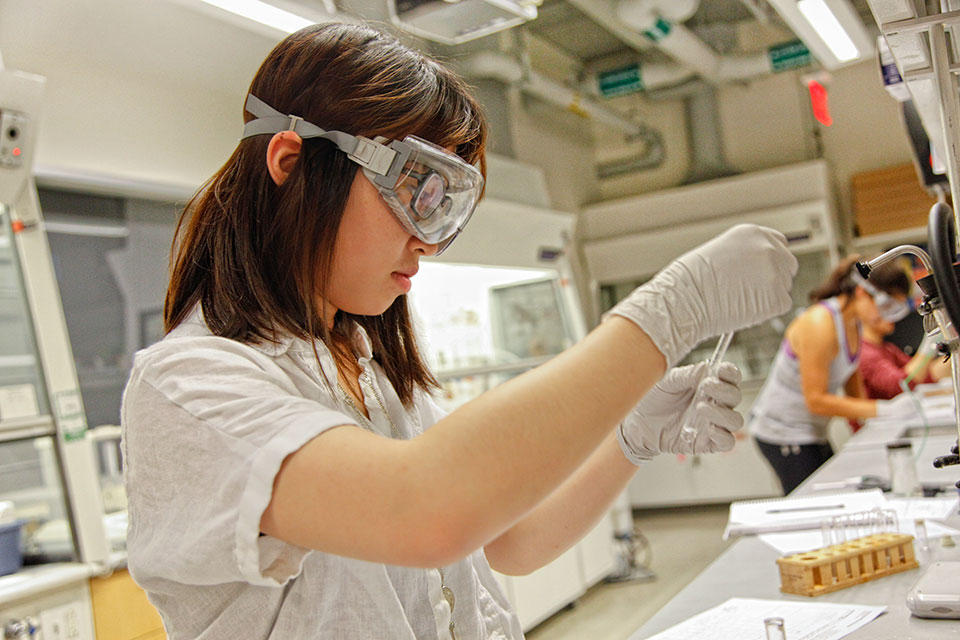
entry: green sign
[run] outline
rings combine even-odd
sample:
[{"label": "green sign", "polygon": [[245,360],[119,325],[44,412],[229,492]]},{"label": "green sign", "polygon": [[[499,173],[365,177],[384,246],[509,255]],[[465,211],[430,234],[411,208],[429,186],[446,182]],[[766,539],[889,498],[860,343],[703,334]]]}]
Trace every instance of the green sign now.
[{"label": "green sign", "polygon": [[812,58],[809,50],[803,42],[799,40],[792,41],[772,46],[768,50],[772,69],[776,72],[780,72],[807,66],[812,63]]},{"label": "green sign", "polygon": [[658,17],[656,24],[650,29],[643,33],[651,40],[655,42],[659,41],[671,33],[672,26],[670,22],[661,17]]},{"label": "green sign", "polygon": [[598,86],[600,94],[604,99],[645,90],[640,64],[634,63],[628,66],[598,73]]}]

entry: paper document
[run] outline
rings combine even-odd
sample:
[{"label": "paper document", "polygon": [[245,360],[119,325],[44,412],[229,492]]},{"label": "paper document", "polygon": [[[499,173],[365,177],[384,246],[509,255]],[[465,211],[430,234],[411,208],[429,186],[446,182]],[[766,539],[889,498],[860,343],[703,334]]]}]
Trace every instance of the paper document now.
[{"label": "paper document", "polygon": [[835,493],[825,493],[805,497],[733,502],[730,506],[730,513],[723,538],[726,539],[733,535],[747,535],[763,533],[783,532],[819,529],[823,520],[836,516],[886,507],[886,502],[880,489],[875,490]]},{"label": "paper document", "polygon": [[737,598],[732,598],[724,603],[704,612],[649,638],[648,640],[689,640],[694,637],[715,640],[766,640],[764,619],[772,617],[783,618],[786,637],[807,640],[837,640],[867,624],[885,611],[887,607],[823,603],[815,603]]},{"label": "paper document", "polygon": [[[916,537],[915,519],[924,519],[928,539],[960,535],[959,531],[940,522],[948,517],[956,510],[958,501],[957,496],[942,498],[887,498],[882,508],[894,510],[898,516],[898,532]],[[821,529],[780,533],[765,533],[758,536],[760,540],[777,550],[780,554],[785,555],[808,551],[826,546]],[[849,537],[856,537],[870,534],[867,530],[859,531],[853,528],[847,532]]]},{"label": "paper document", "polygon": [[920,518],[938,520],[944,520],[957,510],[958,497],[954,495],[946,497],[924,498],[887,498],[887,507],[895,510],[900,521],[912,520]]},{"label": "paper document", "polygon": [[[809,551],[827,546],[824,542],[822,533],[819,529],[815,531],[804,531],[789,533],[775,533],[758,535],[758,539],[777,550],[782,555],[791,555],[797,553]],[[930,539],[960,535],[960,531],[933,520],[926,520],[927,537]],[[901,520],[898,528],[899,532],[916,537],[915,525],[913,520],[905,521]],[[852,530],[848,533],[852,537],[856,537]],[[865,531],[861,535],[869,535]]]}]

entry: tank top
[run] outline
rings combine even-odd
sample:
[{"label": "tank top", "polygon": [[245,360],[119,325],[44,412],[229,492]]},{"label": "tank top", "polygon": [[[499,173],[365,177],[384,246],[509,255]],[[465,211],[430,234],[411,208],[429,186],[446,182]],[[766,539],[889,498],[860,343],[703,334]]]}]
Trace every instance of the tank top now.
[{"label": "tank top", "polygon": [[[803,393],[798,360],[785,336],[766,380],[749,414],[748,429],[753,436],[764,442],[781,445],[799,444],[797,445],[827,443],[827,426],[832,416],[815,415],[809,411]],[[839,347],[836,357],[831,361],[827,393],[838,394],[858,367],[862,348],[862,338],[855,353],[851,354],[838,299],[830,298],[819,303],[829,310],[833,318]],[[858,321],[858,335],[861,326]]]}]

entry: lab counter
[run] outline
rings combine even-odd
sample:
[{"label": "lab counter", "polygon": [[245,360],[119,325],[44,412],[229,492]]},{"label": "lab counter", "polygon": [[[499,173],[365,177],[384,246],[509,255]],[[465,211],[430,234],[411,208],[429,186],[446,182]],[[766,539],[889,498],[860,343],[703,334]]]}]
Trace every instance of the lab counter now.
[{"label": "lab counter", "polygon": [[[780,553],[754,536],[745,536],[738,540],[631,636],[631,640],[643,640],[734,597],[887,606],[886,614],[845,637],[853,640],[914,639],[934,640],[960,637],[960,620],[923,619],[912,616],[906,605],[906,596],[927,566],[936,561],[960,561],[960,547],[944,547],[938,538],[930,539],[930,551],[915,550],[920,568],[866,582],[862,584],[812,598],[781,593],[779,573],[776,561]],[[867,421],[867,425],[851,438],[841,450],[790,495],[796,496],[813,494],[818,484],[838,482],[857,475],[873,475],[888,479],[885,443],[908,435],[915,452],[921,451],[917,463],[918,475],[925,488],[950,487],[960,478],[960,465],[939,470],[932,467],[934,457],[947,454],[958,437],[942,433],[924,438],[906,425]],[[945,524],[960,530],[960,516],[955,512]],[[762,620],[757,620],[758,628],[762,629]]]}]

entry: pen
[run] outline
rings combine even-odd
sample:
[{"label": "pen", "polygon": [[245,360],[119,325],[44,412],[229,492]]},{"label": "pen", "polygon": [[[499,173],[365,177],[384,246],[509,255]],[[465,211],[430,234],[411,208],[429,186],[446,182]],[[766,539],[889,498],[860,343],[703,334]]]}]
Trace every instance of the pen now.
[{"label": "pen", "polygon": [[797,512],[800,511],[815,511],[833,509],[842,509],[846,506],[842,504],[836,505],[814,506],[799,507],[776,509],[772,509],[767,511],[768,514]]}]

